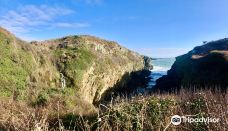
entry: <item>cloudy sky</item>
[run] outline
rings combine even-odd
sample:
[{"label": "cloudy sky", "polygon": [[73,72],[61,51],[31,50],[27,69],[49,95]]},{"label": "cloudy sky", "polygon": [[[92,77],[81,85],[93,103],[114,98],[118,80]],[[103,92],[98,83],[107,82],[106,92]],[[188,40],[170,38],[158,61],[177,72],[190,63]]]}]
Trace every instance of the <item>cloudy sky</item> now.
[{"label": "cloudy sky", "polygon": [[105,39],[117,41],[122,45],[128,48],[136,51],[142,54],[149,55],[153,57],[174,57],[182,54],[192,49],[194,46],[201,45],[203,41],[209,41],[218,39],[228,37],[228,1],[226,0],[61,0],[0,0],[0,26],[6,28],[19,37],[28,41],[35,40],[42,40],[60,37],[68,35],[74,35],[85,34],[94,35]]}]

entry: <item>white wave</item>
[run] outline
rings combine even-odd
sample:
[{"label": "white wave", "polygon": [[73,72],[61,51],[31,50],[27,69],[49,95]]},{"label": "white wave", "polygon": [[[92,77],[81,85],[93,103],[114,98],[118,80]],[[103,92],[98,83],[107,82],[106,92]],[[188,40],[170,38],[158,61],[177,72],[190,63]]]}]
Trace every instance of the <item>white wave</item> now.
[{"label": "white wave", "polygon": [[169,70],[171,68],[158,66],[153,66],[152,72],[153,71],[162,71],[163,72],[164,71],[165,72]]}]

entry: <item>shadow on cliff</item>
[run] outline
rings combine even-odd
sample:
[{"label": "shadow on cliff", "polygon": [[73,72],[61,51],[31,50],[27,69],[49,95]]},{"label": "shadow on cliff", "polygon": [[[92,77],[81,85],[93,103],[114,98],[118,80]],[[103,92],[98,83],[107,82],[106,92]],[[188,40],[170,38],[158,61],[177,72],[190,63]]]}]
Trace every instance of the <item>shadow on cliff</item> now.
[{"label": "shadow on cliff", "polygon": [[206,89],[219,90],[222,92],[226,92],[228,85],[228,61],[226,57],[226,55],[218,53],[214,52],[216,53],[211,53],[201,58],[195,59],[194,60],[190,54],[181,56],[177,58],[177,60],[172,67],[171,70],[168,71],[168,75],[162,77],[156,81],[156,86],[154,87],[156,92],[167,92],[171,93],[173,92],[177,92],[182,88],[187,88],[192,90],[199,89]]},{"label": "shadow on cliff", "polygon": [[110,102],[110,101],[118,96],[121,97],[128,97],[133,96],[138,94],[138,91],[136,91],[140,88],[146,88],[147,86],[147,84],[151,78],[150,77],[151,71],[144,69],[143,70],[131,72],[131,73],[128,72],[124,74],[120,80],[112,87],[108,90],[102,95],[100,100],[99,102],[95,102],[92,104],[97,105],[100,103],[105,103]]}]

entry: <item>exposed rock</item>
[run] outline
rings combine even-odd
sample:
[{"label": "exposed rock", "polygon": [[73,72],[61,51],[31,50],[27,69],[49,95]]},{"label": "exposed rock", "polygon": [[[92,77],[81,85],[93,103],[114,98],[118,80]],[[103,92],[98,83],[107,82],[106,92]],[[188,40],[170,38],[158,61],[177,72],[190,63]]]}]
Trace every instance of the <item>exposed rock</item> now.
[{"label": "exposed rock", "polygon": [[181,56],[177,57],[175,62],[170,70],[169,70],[167,75],[162,77],[156,81],[157,85],[155,87],[156,90],[165,91],[173,91],[178,90],[182,87],[185,88],[185,87],[190,88],[190,87],[197,88],[216,88],[218,87],[224,91],[228,86],[228,39],[223,39],[216,41],[208,42],[204,45],[196,47],[193,50],[186,54]]},{"label": "exposed rock", "polygon": [[144,66],[145,70],[152,70],[153,69],[152,60],[154,60],[150,57],[146,56],[144,56],[144,62],[145,68]]},{"label": "exposed rock", "polygon": [[102,94],[99,101],[95,101],[92,103],[97,104],[101,102],[103,103],[108,102],[110,102],[110,100],[116,97],[122,96],[126,97],[130,97],[138,94],[137,90],[139,87],[142,88],[146,88],[148,83],[149,82],[151,78],[147,77],[150,76],[151,72],[148,70],[143,69],[143,70],[134,71],[130,73],[128,72],[124,74],[120,80],[111,88]]},{"label": "exposed rock", "polygon": [[[144,57],[121,46],[115,42],[101,39],[91,36],[70,36],[57,39],[42,41],[40,42],[36,41],[29,43],[19,40],[8,32],[2,29],[1,28],[0,35],[0,47],[3,52],[0,56],[5,59],[0,60],[0,89],[4,94],[0,94],[0,96],[5,95],[7,91],[7,97],[11,97],[14,91],[18,91],[18,97],[23,97],[24,100],[31,102],[36,101],[36,99],[40,99],[40,96],[45,95],[44,99],[50,99],[43,102],[52,101],[58,99],[58,94],[61,94],[61,99],[66,106],[74,107],[77,105],[77,101],[84,101],[90,104],[98,102],[106,91],[112,88],[116,87],[116,85],[122,86],[128,83],[129,78],[125,78],[124,74],[130,74],[144,69],[151,69],[150,61],[150,57]],[[60,77],[64,77],[64,84],[66,87],[62,91]],[[15,46],[7,45],[7,43],[14,43]],[[5,68],[7,70],[1,70]],[[10,66],[9,68],[5,66]]]}]

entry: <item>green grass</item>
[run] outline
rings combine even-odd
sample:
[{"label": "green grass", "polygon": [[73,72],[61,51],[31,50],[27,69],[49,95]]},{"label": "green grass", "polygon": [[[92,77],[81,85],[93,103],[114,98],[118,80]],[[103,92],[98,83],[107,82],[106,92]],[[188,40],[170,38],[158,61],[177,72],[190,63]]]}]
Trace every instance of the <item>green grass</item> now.
[{"label": "green grass", "polygon": [[61,59],[61,57],[64,54],[68,57],[66,61],[59,60],[58,63],[60,66],[60,71],[66,75],[67,82],[67,86],[70,87],[77,87],[77,88],[81,86],[82,79],[85,72],[91,66],[95,59],[95,57],[87,48],[82,46],[83,47],[76,48],[72,48],[70,47],[57,49],[54,53],[57,58]]},{"label": "green grass", "polygon": [[9,97],[13,95],[13,92],[17,94],[18,94],[18,98],[23,99],[23,92],[26,88],[26,80],[33,68],[33,64],[32,57],[30,53],[23,50],[19,47],[18,50],[13,44],[13,39],[11,38],[6,37],[4,34],[0,33],[0,51],[1,49],[0,58],[0,96],[5,97]]}]

